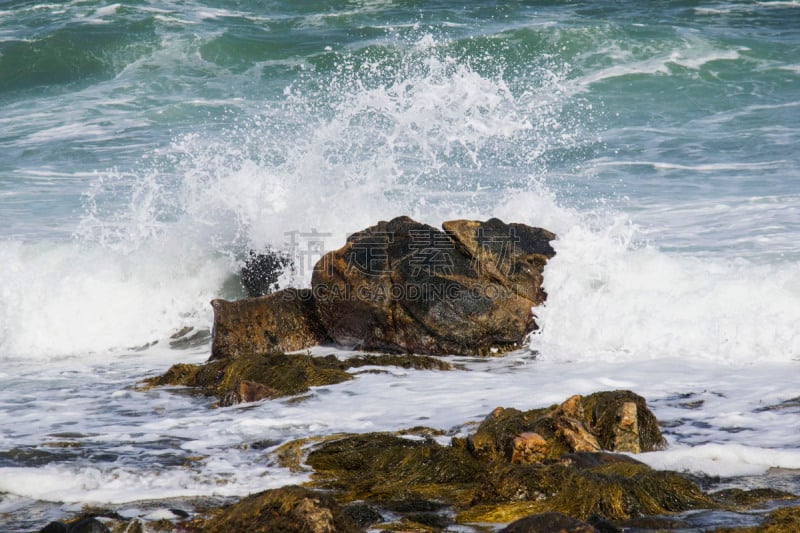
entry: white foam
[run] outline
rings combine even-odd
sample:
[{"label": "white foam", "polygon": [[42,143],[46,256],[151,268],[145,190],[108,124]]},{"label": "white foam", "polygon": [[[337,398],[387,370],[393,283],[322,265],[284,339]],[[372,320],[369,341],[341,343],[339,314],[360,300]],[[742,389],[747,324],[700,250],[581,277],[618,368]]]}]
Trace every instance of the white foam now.
[{"label": "white foam", "polygon": [[541,330],[531,337],[531,347],[542,352],[544,357],[564,360],[633,359],[679,356],[743,362],[768,359],[788,361],[800,357],[800,333],[794,325],[800,320],[800,268],[797,263],[758,265],[745,261],[668,255],[651,247],[639,247],[632,245],[635,229],[622,217],[619,223],[598,234],[577,226],[560,235],[555,244],[557,254],[546,266],[544,286],[549,296],[545,305],[535,310]]},{"label": "white foam", "polygon": [[673,446],[669,451],[646,453],[634,456],[655,469],[689,472],[711,476],[730,477],[762,475],[772,468],[795,469],[800,470],[800,450],[792,449],[774,449],[741,444],[703,444],[694,446]]},{"label": "white foam", "polygon": [[269,477],[262,477],[263,471],[243,472],[242,476],[230,475],[223,478],[203,474],[187,469],[167,469],[151,472],[121,468],[108,468],[84,467],[79,470],[65,465],[46,465],[34,468],[0,468],[0,491],[44,501],[71,503],[104,503],[111,504],[132,502],[145,498],[154,500],[198,495],[217,496],[244,496],[250,493],[306,481],[307,475],[291,475],[288,471],[280,475],[279,469],[271,469]]},{"label": "white foam", "polygon": [[639,52],[635,54],[628,50],[620,49],[618,45],[605,48],[604,52],[615,59],[613,66],[593,71],[578,79],[577,83],[581,85],[587,85],[614,78],[633,75],[668,75],[672,73],[671,66],[676,65],[693,70],[700,70],[710,63],[718,61],[733,61],[741,58],[741,52],[747,48],[729,49],[719,49],[709,42],[695,36],[684,36],[683,41],[667,49],[652,48],[645,53]]},{"label": "white foam", "polygon": [[749,163],[735,162],[713,163],[691,165],[661,161],[635,161],[615,160],[613,161],[599,161],[592,165],[596,167],[633,166],[647,166],[662,170],[686,170],[694,172],[711,172],[730,171],[753,170],[772,170],[779,168],[790,162],[786,160],[765,161]]},{"label": "white foam", "polygon": [[118,9],[123,6],[120,4],[109,4],[109,5],[97,8],[94,13],[94,16],[99,18],[106,17],[110,17],[116,14]]},{"label": "white foam", "polygon": [[210,299],[214,297],[229,269],[227,260],[193,256],[191,246],[178,242],[143,250],[137,254],[127,254],[91,244],[69,243],[42,243],[34,245],[0,241],[0,261],[4,266],[0,278],[0,358],[23,357],[45,358],[91,353],[140,345],[163,337],[184,324],[206,328],[210,323]]}]

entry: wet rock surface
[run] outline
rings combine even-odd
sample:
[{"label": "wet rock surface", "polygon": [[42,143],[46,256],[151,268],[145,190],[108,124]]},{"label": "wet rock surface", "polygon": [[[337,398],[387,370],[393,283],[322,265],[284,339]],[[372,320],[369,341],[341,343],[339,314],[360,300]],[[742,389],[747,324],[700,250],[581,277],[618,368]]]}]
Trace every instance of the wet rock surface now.
[{"label": "wet rock surface", "polygon": [[526,335],[535,328],[531,308],[545,300],[541,288],[543,267],[554,252],[549,243],[556,236],[546,230],[515,224],[506,224],[496,218],[486,222],[454,221],[444,223],[444,231],[402,216],[387,222],[381,222],[349,237],[345,246],[324,256],[314,270],[312,289],[320,319],[331,338],[337,343],[367,350],[386,350],[433,354],[491,354],[518,348]]},{"label": "wet rock surface", "polygon": [[289,486],[249,496],[241,501],[222,510],[217,515],[203,523],[195,525],[194,530],[206,533],[224,533],[239,532],[262,533],[348,533],[361,531],[360,527],[355,523],[329,495],[297,486]]},{"label": "wet rock surface", "polygon": [[[642,419],[636,445],[641,449],[656,449],[665,445],[657,424],[642,398],[628,391],[610,391],[587,396],[573,396],[560,405],[524,412],[514,409],[496,409],[468,437],[453,437],[448,446],[429,436],[412,438],[389,434],[370,434],[349,436],[313,446],[305,461],[313,470],[314,486],[334,491],[342,501],[364,501],[383,506],[409,501],[423,507],[437,505],[446,507],[458,523],[508,523],[535,513],[558,512],[583,520],[595,515],[611,520],[623,520],[644,515],[654,515],[717,506],[691,480],[676,473],[656,471],[629,456],[603,450],[601,443],[620,444],[614,436],[631,425],[629,417],[619,416],[620,406],[636,404],[636,420]],[[565,435],[564,426],[581,438]]]},{"label": "wet rock surface", "polygon": [[537,327],[531,309],[546,300],[542,287],[544,265],[555,253],[550,243],[556,236],[547,230],[492,219],[484,222],[466,220],[448,221],[441,230],[403,216],[377,224],[350,236],[342,248],[326,253],[314,267],[311,289],[285,289],[275,292],[280,271],[291,263],[277,252],[251,254],[242,271],[242,282],[251,297],[240,301],[213,300],[214,330],[211,359],[235,358],[242,354],[294,351],[329,342],[359,349],[440,355],[451,354],[491,355],[519,348],[525,336]]},{"label": "wet rock surface", "polygon": [[273,249],[267,249],[261,252],[251,250],[240,271],[240,275],[242,286],[249,297],[260,297],[271,293],[279,289],[279,278],[287,268],[293,268],[293,260],[287,253]]},{"label": "wet rock surface", "polygon": [[289,288],[264,296],[235,301],[213,300],[211,304],[214,310],[214,331],[210,361],[237,357],[241,355],[296,351],[327,342],[329,338],[316,314],[316,308],[309,291]]},{"label": "wet rock surface", "polygon": [[572,533],[601,533],[594,527],[587,523],[562,514],[554,512],[550,512],[531,516],[520,519],[510,524],[500,531],[503,533],[551,533],[555,532]]},{"label": "wet rock surface", "polygon": [[[657,450],[665,445],[656,421],[643,398],[629,391],[608,391],[571,397],[560,404],[527,411],[497,407],[466,436],[420,426],[395,433],[316,436],[285,443],[271,452],[279,465],[312,475],[307,487],[289,486],[252,495],[230,505],[175,515],[175,521],[141,522],[111,515],[98,519],[87,515],[66,523],[50,523],[43,531],[54,533],[72,532],[79,525],[89,531],[136,532],[143,531],[226,532],[293,532],[408,531],[423,532],[488,530],[486,524],[497,524],[509,532],[535,532],[614,533],[625,531],[713,530],[706,525],[698,529],[687,511],[700,510],[704,513],[726,513],[731,516],[764,516],[762,507],[798,503],[795,495],[770,489],[727,489],[708,495],[690,477],[674,472],[654,470],[630,455],[630,449]],[[718,528],[716,532],[783,533],[800,531],[800,509],[790,508],[772,510],[758,527]],[[358,357],[344,362],[333,357],[319,358],[317,370],[337,371],[372,364],[383,358],[415,366],[447,365],[441,359],[386,355]],[[212,373],[207,368],[222,361],[187,369],[180,366],[173,374],[197,383]],[[234,390],[245,397],[253,385],[239,380],[247,386]],[[298,356],[303,365],[314,364],[309,356]],[[246,363],[242,356],[227,363]]]},{"label": "wet rock surface", "polygon": [[353,377],[349,370],[367,366],[397,366],[422,370],[450,370],[453,366],[437,358],[422,356],[389,354],[385,355],[364,355],[341,360],[333,356],[313,356],[306,354],[288,354],[278,353],[256,354],[251,353],[232,358],[224,358],[197,365],[191,364],[175,364],[163,375],[146,380],[144,387],[177,385],[195,388],[198,393],[218,398],[221,406],[301,394],[316,386],[331,385],[349,380]]}]

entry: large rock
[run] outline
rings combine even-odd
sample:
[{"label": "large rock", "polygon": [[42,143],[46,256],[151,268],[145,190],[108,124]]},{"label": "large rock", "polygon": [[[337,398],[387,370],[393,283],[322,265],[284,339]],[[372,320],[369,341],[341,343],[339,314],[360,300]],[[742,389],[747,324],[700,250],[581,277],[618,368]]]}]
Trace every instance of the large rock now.
[{"label": "large rock", "polygon": [[[664,445],[654,417],[651,423],[644,399],[628,391],[607,391],[585,396],[572,396],[560,405],[524,412],[513,408],[497,409],[467,438],[453,437],[447,447],[415,427],[415,437],[375,433],[341,437],[313,445],[305,463],[314,469],[312,479],[319,488],[336,491],[341,501],[363,501],[403,516],[403,520],[420,521],[398,510],[397,502],[413,502],[416,509],[435,503],[449,506],[457,523],[508,523],[535,513],[557,512],[585,521],[590,525],[564,520],[554,516],[527,520],[508,531],[559,531],[548,526],[593,528],[604,532],[616,529],[598,515],[610,520],[625,520],[643,515],[659,515],[701,508],[713,508],[717,505],[688,478],[676,473],[657,471],[627,455],[600,450],[606,442],[614,446],[621,427],[627,431],[635,419],[639,429],[637,447],[642,450],[656,449]],[[614,424],[605,422],[619,414],[625,415]]]},{"label": "large rock", "polygon": [[503,352],[519,347],[527,333],[536,328],[531,309],[543,301],[542,272],[547,259],[555,253],[548,243],[556,236],[548,231],[493,219],[487,222],[453,221],[444,224],[446,232],[406,217],[399,217],[351,235],[344,247],[325,255],[316,266],[312,278],[312,289],[319,318],[330,337],[338,343],[364,349],[437,354],[486,354]]},{"label": "large rock", "polygon": [[587,396],[574,395],[559,405],[524,412],[511,408],[497,408],[485,419],[474,434],[469,437],[468,444],[476,455],[487,460],[503,460],[518,464],[541,463],[559,458],[566,453],[597,452],[601,450],[636,453],[661,449],[665,447],[666,443],[660,431],[657,420],[648,407],[644,398],[630,391],[619,390],[598,392]]},{"label": "large rock", "polygon": [[289,288],[264,296],[235,301],[216,299],[211,302],[214,312],[214,330],[211,360],[238,357],[243,354],[285,352],[300,350],[323,343],[329,340],[316,314],[316,308],[309,290],[301,290]]}]

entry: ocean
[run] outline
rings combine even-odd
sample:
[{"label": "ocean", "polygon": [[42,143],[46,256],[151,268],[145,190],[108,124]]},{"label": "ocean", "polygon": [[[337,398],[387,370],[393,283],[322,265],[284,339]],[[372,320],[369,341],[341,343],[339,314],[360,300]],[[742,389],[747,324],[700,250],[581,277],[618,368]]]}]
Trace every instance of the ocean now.
[{"label": "ocean", "polygon": [[[316,2],[163,0],[37,2],[0,0],[0,531],[32,531],[90,505],[111,507],[125,515],[157,519],[176,506],[191,511],[193,498],[218,501],[305,480],[308,475],[279,468],[270,452],[289,439],[342,432],[368,432],[424,425],[455,432],[501,405],[527,409],[562,401],[571,395],[624,387],[645,396],[663,425],[670,449],[640,456],[652,466],[692,472],[715,488],[770,486],[800,493],[800,327],[800,1],[537,2],[366,0]],[[308,397],[210,409],[212,400],[174,389],[139,390],[135,385],[179,362],[203,362],[210,354],[211,298],[243,298],[237,274],[249,250],[270,247],[296,252],[299,263],[283,282],[308,286],[311,266],[321,251],[339,248],[348,234],[399,214],[434,225],[453,218],[496,218],[548,228],[559,235],[544,275],[548,301],[535,311],[541,327],[525,349],[494,359],[451,357],[467,370],[441,373],[394,368],[387,374],[361,373],[351,382],[314,389]],[[348,351],[321,347],[313,352],[348,357]]]}]

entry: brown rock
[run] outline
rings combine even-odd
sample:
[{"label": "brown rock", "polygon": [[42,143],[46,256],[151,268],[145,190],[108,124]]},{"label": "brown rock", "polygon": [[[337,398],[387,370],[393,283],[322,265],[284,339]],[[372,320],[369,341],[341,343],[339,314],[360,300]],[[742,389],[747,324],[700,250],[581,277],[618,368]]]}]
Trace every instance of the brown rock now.
[{"label": "brown rock", "polygon": [[573,395],[559,405],[558,411],[559,415],[581,420],[585,417],[585,412],[582,403],[582,397],[579,395]]},{"label": "brown rock", "polygon": [[558,416],[553,421],[553,426],[556,436],[564,440],[568,443],[569,447],[572,452],[597,452],[602,449],[596,438],[584,425],[581,421],[576,419],[565,416]]},{"label": "brown rock", "polygon": [[[496,219],[488,222],[456,221],[444,224],[453,230],[448,233],[405,217],[399,217],[351,235],[343,248],[325,255],[316,266],[312,279],[312,288],[321,322],[334,341],[359,348],[434,354],[485,354],[501,352],[519,347],[525,335],[535,328],[531,308],[542,301],[541,272],[548,256],[554,254],[548,243],[555,235],[545,231],[520,225],[507,225]],[[515,231],[525,238],[517,238]]]},{"label": "brown rock", "polygon": [[617,424],[613,427],[614,435],[614,450],[622,452],[640,453],[641,449],[639,436],[638,419],[638,411],[636,403],[628,401],[622,404],[617,410]]},{"label": "brown rock", "polygon": [[[519,464],[552,460],[556,460],[564,454],[580,452],[597,452],[602,450],[628,452],[651,451],[663,448],[665,443],[656,419],[643,398],[630,391],[604,391],[585,396],[572,396],[559,405],[524,412],[511,408],[495,408],[468,439],[468,445],[475,455],[485,461],[507,461]],[[520,435],[533,433],[544,439],[544,444],[536,443],[535,451],[526,449],[526,445]]]},{"label": "brown rock", "polygon": [[282,395],[280,391],[257,382],[246,380],[242,380],[231,390],[223,396],[220,402],[220,407],[230,406],[242,403],[258,401],[265,399],[269,399],[276,398]]},{"label": "brown rock", "polygon": [[299,350],[323,343],[329,340],[316,314],[316,309],[309,290],[285,289],[270,295],[236,301],[214,300],[210,303],[214,310],[214,332],[211,359],[235,358],[242,354],[284,352]]},{"label": "brown rock", "polygon": [[501,533],[598,533],[597,529],[585,522],[578,520],[557,512],[550,512],[541,514],[533,515],[523,518],[511,523],[505,528],[501,530]]},{"label": "brown rock", "polygon": [[666,442],[661,433],[657,419],[647,406],[646,399],[632,392],[625,390],[599,392],[583,397],[582,404],[585,412],[584,421],[597,437],[602,448],[610,451],[645,452],[659,450],[666,447]]},{"label": "brown rock", "polygon": [[581,395],[573,395],[564,402],[557,408],[552,416],[553,422],[553,427],[556,437],[563,439],[568,445],[571,452],[597,452],[602,449],[596,437],[585,425],[583,420],[585,416]]},{"label": "brown rock", "polygon": [[476,259],[477,267],[482,274],[488,276],[538,305],[546,299],[545,293],[541,290],[543,269],[548,259],[554,256],[555,252],[550,243],[556,237],[553,233],[543,229],[515,223],[507,224],[498,219],[494,218],[484,222],[464,220],[448,221],[443,224],[443,228],[467,255]]},{"label": "brown rock", "polygon": [[512,439],[512,452],[510,462],[516,464],[525,464],[540,463],[545,459],[548,445],[546,440],[540,435],[534,432],[523,432]]},{"label": "brown rock", "polygon": [[247,532],[252,533],[342,533],[355,532],[361,530],[342,511],[329,495],[294,486],[288,486],[279,489],[271,490],[250,496],[231,506],[207,522],[201,530],[207,533]]}]

